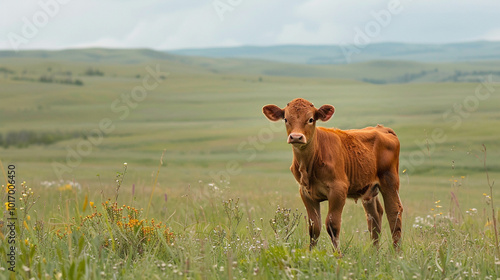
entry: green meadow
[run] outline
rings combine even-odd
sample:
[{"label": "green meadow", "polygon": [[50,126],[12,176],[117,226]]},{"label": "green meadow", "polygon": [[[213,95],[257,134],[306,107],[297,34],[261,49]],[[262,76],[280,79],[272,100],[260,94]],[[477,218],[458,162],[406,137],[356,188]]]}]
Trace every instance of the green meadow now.
[{"label": "green meadow", "polygon": [[[300,65],[242,59],[187,57],[146,50],[114,50],[89,49],[51,52],[0,53],[0,158],[2,166],[3,203],[8,202],[8,166],[15,166],[16,194],[15,273],[9,273],[9,211],[2,211],[0,277],[24,279],[274,279],[278,278],[379,279],[495,279],[500,276],[500,255],[492,213],[498,217],[498,192],[493,184],[493,197],[488,184],[500,180],[499,103],[498,62],[452,63],[418,63],[399,61],[379,61],[345,65]],[[305,210],[289,168],[292,158],[283,123],[270,123],[261,112],[262,106],[272,103],[282,107],[297,96],[308,99],[317,106],[332,104],[337,109],[331,121],[317,125],[347,129],[383,124],[395,130],[401,142],[400,195],[404,206],[402,247],[397,252],[392,249],[387,221],[384,216],[382,241],[379,250],[372,247],[362,206],[350,200],[345,206],[341,235],[342,258],[334,252],[324,228],[317,248],[309,252]],[[443,82],[433,74],[455,73],[468,73],[467,79]],[[424,70],[426,74],[405,83],[391,80],[407,73],[420,73]],[[325,217],[326,201],[322,208]]]}]

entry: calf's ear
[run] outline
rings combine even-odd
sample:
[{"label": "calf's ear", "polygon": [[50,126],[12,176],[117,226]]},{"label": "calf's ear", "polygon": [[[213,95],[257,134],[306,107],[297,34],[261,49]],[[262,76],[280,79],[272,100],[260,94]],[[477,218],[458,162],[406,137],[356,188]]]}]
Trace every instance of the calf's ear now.
[{"label": "calf's ear", "polygon": [[284,118],[284,110],[275,105],[267,105],[262,108],[264,114],[269,120],[274,121],[279,121],[279,120]]},{"label": "calf's ear", "polygon": [[335,108],[331,105],[323,105],[316,111],[315,118],[317,119],[325,122],[329,120],[333,115],[335,111]]}]

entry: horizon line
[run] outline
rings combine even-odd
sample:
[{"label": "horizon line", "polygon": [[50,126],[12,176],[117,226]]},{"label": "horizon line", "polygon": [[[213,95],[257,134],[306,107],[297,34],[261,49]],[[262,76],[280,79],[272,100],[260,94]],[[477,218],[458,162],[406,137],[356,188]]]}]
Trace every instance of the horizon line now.
[{"label": "horizon line", "polygon": [[[164,52],[172,51],[189,50],[216,49],[245,48],[245,47],[262,48],[266,48],[290,46],[311,47],[336,47],[354,45],[352,44],[309,44],[291,43],[289,44],[275,44],[269,45],[245,44],[230,46],[217,46],[195,47],[191,47],[167,49],[159,49],[151,47],[139,47],[97,46],[73,46],[58,48],[31,48],[18,50],[10,49],[0,49],[0,51],[5,52],[11,51],[13,52],[36,51],[57,51],[74,50],[97,49],[122,50],[150,50]],[[462,44],[479,43],[500,43],[500,40],[492,40],[480,39],[482,40],[477,40],[453,42],[442,43],[410,42],[387,41],[370,43],[363,46],[389,44],[414,45],[440,46]]]}]

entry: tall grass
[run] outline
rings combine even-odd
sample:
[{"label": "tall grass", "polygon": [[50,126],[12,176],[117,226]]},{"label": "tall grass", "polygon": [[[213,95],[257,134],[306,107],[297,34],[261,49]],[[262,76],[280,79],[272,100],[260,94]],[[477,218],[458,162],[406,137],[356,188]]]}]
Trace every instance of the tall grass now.
[{"label": "tall grass", "polygon": [[[486,211],[454,209],[456,215],[461,215],[463,219],[455,219],[450,209],[445,209],[437,200],[432,209],[422,209],[418,215],[405,217],[403,242],[400,250],[396,252],[391,248],[389,230],[383,232],[380,249],[374,248],[366,231],[363,210],[352,203],[346,206],[341,237],[342,259],[335,255],[324,228],[318,247],[309,252],[306,225],[299,210],[291,211],[301,201],[277,201],[257,194],[249,198],[237,198],[229,186],[202,182],[167,199],[151,188],[131,192],[125,179],[115,191],[121,192],[114,201],[102,194],[69,185],[44,187],[33,187],[23,183],[20,191],[28,194],[20,205],[18,231],[16,277],[23,279],[142,279],[146,278],[191,279],[279,279],[283,278],[372,279],[492,279],[499,277],[496,238],[496,217],[489,217]],[[0,253],[2,278],[11,277],[5,266],[8,247],[6,240],[7,229],[2,225]],[[135,208],[121,201],[134,202]],[[149,214],[140,205],[151,208]],[[5,226],[6,211],[1,216]],[[497,208],[491,205],[494,214]],[[44,205],[37,203],[44,200]]]}]

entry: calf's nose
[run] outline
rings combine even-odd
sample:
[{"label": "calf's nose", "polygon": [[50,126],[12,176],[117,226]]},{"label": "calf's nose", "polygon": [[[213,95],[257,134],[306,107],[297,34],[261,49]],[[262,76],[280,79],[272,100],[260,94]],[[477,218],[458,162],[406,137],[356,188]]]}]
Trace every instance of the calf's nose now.
[{"label": "calf's nose", "polygon": [[300,133],[291,133],[288,138],[288,143],[306,143],[306,139],[304,135]]}]

